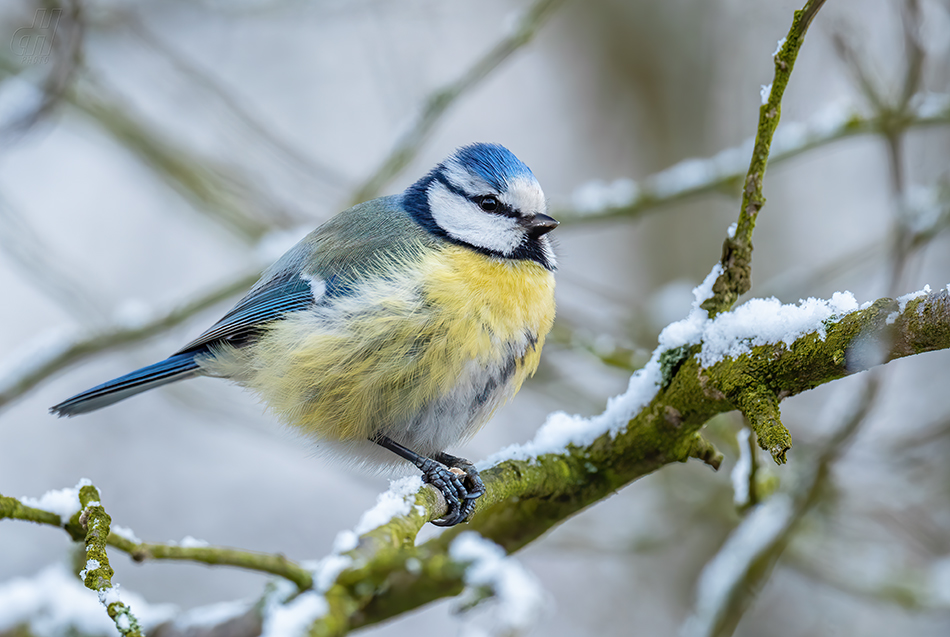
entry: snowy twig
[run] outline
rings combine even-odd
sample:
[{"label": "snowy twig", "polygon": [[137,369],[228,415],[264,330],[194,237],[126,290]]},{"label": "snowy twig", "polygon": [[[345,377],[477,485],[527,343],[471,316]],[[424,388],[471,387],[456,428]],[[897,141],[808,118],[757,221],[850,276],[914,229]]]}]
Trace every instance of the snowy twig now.
[{"label": "snowy twig", "polygon": [[57,526],[62,526],[63,523],[60,515],[46,510],[25,505],[18,499],[11,497],[0,495],[0,520],[5,519],[17,519],[42,524]]},{"label": "snowy twig", "polygon": [[[106,529],[105,534],[100,533],[95,537],[96,541],[127,553],[134,561],[163,560],[189,561],[213,565],[227,565],[277,575],[293,583],[300,591],[312,587],[312,574],[305,568],[278,554],[274,555],[222,547],[213,547],[197,541],[174,543],[149,543],[140,541],[129,530],[118,527],[111,527],[111,518],[104,527],[97,527],[97,532]],[[16,519],[65,528],[74,540],[89,540],[87,519],[91,513],[99,513],[82,503],[84,498],[89,501],[98,501],[98,495],[94,498],[85,494],[92,493],[83,489],[91,488],[87,480],[82,480],[76,488],[53,491],[38,500],[30,498],[17,499],[0,495],[0,518]],[[99,559],[100,564],[108,563]]]},{"label": "snowy twig", "polygon": [[736,230],[727,237],[723,243],[721,263],[723,271],[713,286],[713,296],[705,301],[702,306],[712,317],[732,307],[740,295],[751,289],[752,235],[758,213],[764,205],[763,184],[772,139],[779,122],[781,110],[781,101],[791,75],[795,61],[809,26],[825,0],[808,0],[804,7],[796,12],[790,29],[774,57],[775,73],[769,94],[760,108],[756,139],[753,149],[751,162],[744,183],[742,201]]},{"label": "snowy twig", "polygon": [[400,172],[415,156],[435,126],[454,103],[488,76],[515,52],[530,42],[548,17],[556,10],[563,0],[537,0],[526,11],[510,33],[470,67],[457,79],[431,94],[421,112],[406,132],[401,135],[394,148],[372,175],[357,189],[353,198],[353,203],[358,203],[378,196],[382,188]]}]

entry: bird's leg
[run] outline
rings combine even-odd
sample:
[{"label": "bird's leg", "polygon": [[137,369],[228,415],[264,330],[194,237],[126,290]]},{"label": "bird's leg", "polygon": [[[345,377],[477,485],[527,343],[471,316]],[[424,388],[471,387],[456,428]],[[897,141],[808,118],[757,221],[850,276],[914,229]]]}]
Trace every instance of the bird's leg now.
[{"label": "bird's leg", "polygon": [[[381,434],[375,434],[370,440],[410,462],[422,471],[424,481],[439,490],[445,498],[448,510],[444,517],[432,523],[438,526],[453,526],[466,520],[474,510],[474,500],[484,493],[484,487],[473,465],[462,459],[441,452],[436,459],[425,457]],[[458,468],[466,472],[468,476],[460,476],[448,467]],[[470,492],[463,482],[463,477],[475,488]]]}]

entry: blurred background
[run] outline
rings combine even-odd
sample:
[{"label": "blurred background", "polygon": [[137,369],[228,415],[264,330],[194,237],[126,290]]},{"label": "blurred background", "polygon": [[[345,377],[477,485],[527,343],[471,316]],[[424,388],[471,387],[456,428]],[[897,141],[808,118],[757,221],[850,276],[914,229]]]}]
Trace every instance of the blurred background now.
[{"label": "blurred background", "polygon": [[[691,158],[707,159],[746,142],[755,132],[762,86],[773,81],[773,53],[801,0],[590,0],[583,2],[317,0],[159,1],[88,0],[63,5],[56,24],[37,22],[36,2],[9,0],[0,5],[0,444],[0,494],[32,497],[90,478],[114,521],[149,541],[196,539],[307,560],[327,555],[337,531],[351,527],[387,486],[387,476],[366,475],[315,456],[313,445],[282,429],[250,394],[211,378],[173,385],[72,421],[48,416],[47,407],[88,387],[169,355],[217,319],[265,266],[317,224],[359,199],[402,190],[458,146],[475,141],[502,142],[533,169],[559,219],[558,320],[539,372],[475,439],[455,452],[474,459],[529,438],[551,411],[596,415],[648,358],[662,327],[688,313],[692,290],[716,263],[728,225],[736,220],[748,150],[650,177]],[[950,92],[950,3],[946,0],[833,0],[822,9],[808,35],[785,97],[775,151],[786,152],[770,165],[755,240],[753,296],[776,296],[784,302],[850,289],[861,303],[886,295],[895,244],[906,258],[898,293],[950,284],[950,115],[940,96]],[[950,351],[892,362],[876,407],[830,476],[735,635],[950,635]],[[742,418],[730,413],[706,427],[727,458],[718,474],[697,462],[666,467],[568,521],[516,556],[550,595],[536,635],[671,635],[692,612],[697,576],[740,520],[730,480]],[[137,565],[116,551],[112,563],[123,589],[184,609],[260,595],[268,578],[241,570],[159,562]],[[785,468],[760,455],[763,482],[780,482],[829,435],[829,409],[858,376],[785,401],[782,412],[796,442]],[[0,522],[0,584],[69,559],[70,542],[58,528]],[[395,636],[472,630],[448,600],[362,634]],[[444,111],[426,106],[447,87],[455,97]],[[56,30],[47,52],[37,36]]]}]

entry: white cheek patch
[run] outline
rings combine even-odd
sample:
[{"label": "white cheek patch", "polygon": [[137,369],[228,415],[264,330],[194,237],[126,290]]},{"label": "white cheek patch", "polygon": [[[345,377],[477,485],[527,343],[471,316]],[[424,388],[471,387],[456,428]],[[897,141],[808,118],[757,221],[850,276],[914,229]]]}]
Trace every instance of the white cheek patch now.
[{"label": "white cheek patch", "polygon": [[510,179],[507,190],[498,197],[501,202],[513,210],[519,211],[527,216],[545,213],[547,208],[544,194],[536,180],[525,176],[521,176]]},{"label": "white cheek patch", "polygon": [[477,205],[465,198],[453,193],[442,183],[434,180],[428,190],[428,200],[431,214],[438,226],[454,239],[474,246],[507,255],[511,254],[524,240],[525,232],[514,218],[484,212]]}]

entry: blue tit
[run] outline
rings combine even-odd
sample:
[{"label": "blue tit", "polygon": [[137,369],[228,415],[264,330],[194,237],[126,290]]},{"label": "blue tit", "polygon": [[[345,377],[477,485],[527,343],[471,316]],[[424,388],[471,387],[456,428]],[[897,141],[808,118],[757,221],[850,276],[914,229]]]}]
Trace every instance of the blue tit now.
[{"label": "blue tit", "polygon": [[224,377],[253,390],[280,419],[330,448],[377,467],[408,460],[444,495],[449,512],[435,524],[451,526],[469,518],[484,487],[473,464],[444,451],[475,433],[538,367],[542,346],[554,320],[555,257],[548,233],[559,224],[546,213],[546,199],[532,171],[504,146],[482,143],[462,147],[399,195],[381,197],[343,211],[315,230],[280,258],[221,320],[169,358],[85,391],[51,408],[54,415],[70,416],[93,411],[155,387],[198,376]]}]

